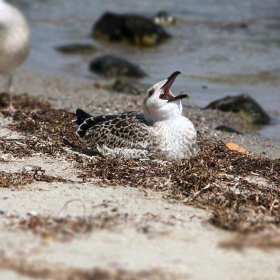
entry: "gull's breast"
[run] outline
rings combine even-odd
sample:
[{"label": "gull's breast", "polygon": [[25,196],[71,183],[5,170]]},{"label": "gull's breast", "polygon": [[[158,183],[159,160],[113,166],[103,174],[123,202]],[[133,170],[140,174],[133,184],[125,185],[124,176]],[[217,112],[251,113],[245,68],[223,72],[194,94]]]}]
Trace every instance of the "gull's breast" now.
[{"label": "gull's breast", "polygon": [[164,157],[170,160],[188,159],[192,156],[196,154],[198,150],[197,145],[197,133],[192,122],[188,118],[182,117],[175,120],[171,120],[159,122],[154,126],[153,135],[153,148],[161,150],[164,155]]}]

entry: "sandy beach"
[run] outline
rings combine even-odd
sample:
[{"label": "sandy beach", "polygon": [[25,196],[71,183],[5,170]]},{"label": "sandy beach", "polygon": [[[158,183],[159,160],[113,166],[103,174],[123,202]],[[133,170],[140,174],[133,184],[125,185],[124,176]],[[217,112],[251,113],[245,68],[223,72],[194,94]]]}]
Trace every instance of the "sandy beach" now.
[{"label": "sandy beach", "polygon": [[[2,114],[0,120],[0,171],[2,175],[0,203],[0,279],[7,279],[279,279],[280,244],[277,213],[278,205],[280,143],[276,143],[250,135],[243,136],[215,131],[213,127],[221,121],[238,124],[238,120],[227,114],[201,110],[195,106],[190,107],[186,104],[184,113],[192,120],[203,136],[202,146],[215,144],[190,163],[160,165],[154,162],[128,161],[121,159],[93,159],[75,152],[62,143],[64,139],[78,143],[74,136],[75,127],[71,122],[71,115],[78,106],[94,114],[119,112],[128,108],[140,110],[142,97],[114,93],[96,88],[91,81],[80,80],[20,69],[15,79],[15,90],[17,94],[15,105],[22,108],[12,117]],[[222,162],[223,155],[229,162],[233,156],[240,166],[240,173],[232,161],[230,167],[221,162],[215,169],[222,169],[218,173],[203,161],[213,149]],[[249,151],[252,155],[240,155],[236,152],[229,152],[218,140],[237,143]],[[201,170],[207,175],[194,179],[195,172],[183,173],[195,167],[199,171],[199,164],[206,164]],[[228,197],[238,205],[244,205],[244,209],[229,205]],[[198,185],[192,189],[182,189],[189,184]],[[208,202],[217,194],[216,204]],[[20,99],[20,92],[29,94]],[[66,122],[56,130],[62,121]],[[269,192],[274,194],[269,198]]]}]

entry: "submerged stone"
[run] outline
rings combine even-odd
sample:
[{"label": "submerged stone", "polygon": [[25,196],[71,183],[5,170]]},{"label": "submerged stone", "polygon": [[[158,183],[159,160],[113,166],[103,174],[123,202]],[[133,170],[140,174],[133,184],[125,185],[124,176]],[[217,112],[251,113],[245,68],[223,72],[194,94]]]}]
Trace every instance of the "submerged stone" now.
[{"label": "submerged stone", "polygon": [[242,94],[238,96],[229,96],[215,101],[206,106],[204,109],[215,109],[220,110],[226,112],[231,112],[236,113],[249,123],[256,124],[270,124],[270,118],[260,105],[252,98],[246,94]]},{"label": "submerged stone", "polygon": [[125,40],[135,45],[142,46],[153,46],[157,45],[162,42],[171,37],[165,30],[164,28],[155,23],[154,23],[152,19],[146,18],[140,15],[130,14],[125,14],[121,15],[110,12],[105,12],[101,17],[94,25],[92,29],[92,36],[98,39],[105,39],[111,41],[120,41]]},{"label": "submerged stone", "polygon": [[137,65],[131,62],[119,57],[109,55],[105,55],[94,59],[90,64],[89,68],[92,72],[108,77],[115,77],[124,76],[128,77],[141,78],[147,75],[144,70],[143,70]]},{"label": "submerged stone", "polygon": [[222,125],[219,126],[218,125],[215,129],[219,131],[231,133],[234,133],[239,135],[243,135],[244,134],[235,129],[228,126]]},{"label": "submerged stone", "polygon": [[139,90],[134,86],[127,82],[120,79],[118,79],[112,84],[111,89],[116,92],[124,93],[136,95],[140,95],[141,94]]},{"label": "submerged stone", "polygon": [[75,43],[66,45],[58,46],[55,49],[60,52],[67,54],[76,54],[85,55],[89,55],[93,54],[96,50],[96,48],[91,44],[90,44]]}]

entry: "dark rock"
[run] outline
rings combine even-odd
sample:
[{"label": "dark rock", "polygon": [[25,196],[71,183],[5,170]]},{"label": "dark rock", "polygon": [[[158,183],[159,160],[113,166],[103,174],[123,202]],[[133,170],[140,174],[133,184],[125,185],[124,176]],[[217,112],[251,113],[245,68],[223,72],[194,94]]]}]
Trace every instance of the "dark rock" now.
[{"label": "dark rock", "polygon": [[124,20],[125,24],[124,34],[130,41],[137,45],[144,46],[153,46],[158,44],[170,37],[170,36],[162,27],[157,25],[150,19],[148,19],[144,17],[136,15],[126,15],[124,16],[125,22]]},{"label": "dark rock", "polygon": [[92,36],[96,38],[107,39],[105,40],[114,41],[121,41],[123,38],[123,34],[124,16],[109,12],[105,12],[101,17],[94,25],[92,29]]},{"label": "dark rock", "polygon": [[269,124],[270,118],[268,115],[256,101],[246,94],[242,94],[238,96],[229,96],[210,103],[203,109],[215,109],[227,112],[231,112],[236,113],[242,117],[242,118],[250,123],[255,124]]},{"label": "dark rock", "polygon": [[166,12],[165,11],[161,11],[157,13],[153,18],[154,23],[156,23],[158,25],[163,26],[167,26],[175,24],[177,20]]},{"label": "dark rock", "polygon": [[73,43],[74,44],[70,44],[56,47],[55,49],[60,52],[67,54],[74,54],[89,55],[93,54],[96,50],[96,49],[93,45],[89,44]]},{"label": "dark rock", "polygon": [[235,133],[239,135],[243,135],[244,134],[238,131],[233,128],[223,125],[219,125],[221,126],[217,126],[215,129],[219,131],[231,133]]},{"label": "dark rock", "polygon": [[249,23],[247,22],[233,22],[235,23],[231,23],[225,24],[225,28],[230,31],[232,31],[238,29],[247,29],[249,27]]},{"label": "dark rock", "polygon": [[117,79],[112,85],[112,90],[116,92],[126,93],[135,95],[139,95],[141,94],[139,90],[134,86],[129,83],[119,79]]},{"label": "dark rock", "polygon": [[120,41],[124,40],[128,41],[133,44],[140,46],[154,46],[162,42],[171,36],[160,26],[154,23],[152,19],[149,19],[139,15],[131,14],[125,14],[121,15],[109,12],[107,12],[101,16],[101,18],[94,24],[92,31],[92,36],[96,38],[105,39],[111,41]]},{"label": "dark rock", "polygon": [[139,66],[128,61],[122,58],[117,57],[109,55],[105,55],[94,59],[90,64],[89,68],[91,71],[104,76],[109,77],[117,77],[122,76],[140,78],[148,75],[139,67]]}]

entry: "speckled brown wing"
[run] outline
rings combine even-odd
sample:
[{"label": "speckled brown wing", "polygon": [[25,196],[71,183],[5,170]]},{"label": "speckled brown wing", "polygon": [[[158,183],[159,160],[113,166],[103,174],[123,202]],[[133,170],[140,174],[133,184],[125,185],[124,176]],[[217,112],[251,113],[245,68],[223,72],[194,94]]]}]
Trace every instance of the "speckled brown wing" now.
[{"label": "speckled brown wing", "polygon": [[[135,112],[126,112],[119,115],[112,115],[106,119],[106,116],[99,116],[99,122],[93,125],[87,130],[85,134],[84,139],[89,147],[95,149],[98,147],[102,147],[103,145],[111,149],[117,148],[138,149],[146,149],[148,144],[148,140],[150,135],[150,128],[144,121],[142,114]],[[92,123],[96,122],[95,118],[91,118]]]}]

